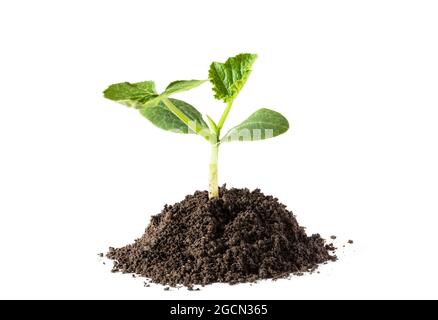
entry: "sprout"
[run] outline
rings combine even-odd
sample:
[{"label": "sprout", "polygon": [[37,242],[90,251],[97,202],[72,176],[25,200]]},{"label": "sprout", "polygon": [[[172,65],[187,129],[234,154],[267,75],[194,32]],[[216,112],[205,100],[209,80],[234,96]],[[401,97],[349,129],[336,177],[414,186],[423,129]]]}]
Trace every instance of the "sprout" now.
[{"label": "sprout", "polygon": [[241,123],[222,135],[222,129],[233,105],[234,101],[246,82],[252,70],[252,66],[258,55],[254,54],[240,54],[228,59],[225,63],[213,62],[209,68],[208,78],[212,85],[215,98],[225,103],[225,109],[220,119],[216,123],[211,117],[206,115],[207,123],[199,111],[191,105],[181,100],[170,98],[173,94],[195,88],[206,82],[208,80],[180,80],[170,83],[161,95],[156,92],[154,81],[147,81],[135,83],[126,82],[110,85],[104,92],[104,97],[125,105],[139,110],[141,114],[156,126],[165,130],[185,134],[196,134],[202,137],[211,144],[211,159],[209,169],[209,199],[219,197],[218,178],[218,153],[221,143],[236,141],[251,141],[268,139],[280,135],[288,130],[289,124],[286,118],[276,111],[264,108],[258,110]]}]

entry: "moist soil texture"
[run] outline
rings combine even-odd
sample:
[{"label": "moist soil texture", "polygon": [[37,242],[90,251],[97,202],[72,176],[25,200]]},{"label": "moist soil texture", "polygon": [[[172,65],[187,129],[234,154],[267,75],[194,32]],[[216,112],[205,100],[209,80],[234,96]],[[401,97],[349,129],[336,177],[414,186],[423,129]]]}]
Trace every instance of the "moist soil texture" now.
[{"label": "moist soil texture", "polygon": [[165,206],[160,214],[153,216],[143,236],[131,244],[121,248],[110,248],[107,257],[114,260],[114,272],[132,273],[149,278],[153,282],[169,286],[184,285],[190,288],[194,285],[204,285],[219,282],[234,284],[244,282],[253,282],[259,279],[275,279],[287,277],[292,274],[300,274],[314,271],[320,263],[337,260],[332,253],[334,246],[328,243],[318,234],[307,236],[305,229],[298,224],[293,214],[274,197],[265,195],[258,189],[251,192],[247,189],[228,189],[224,186],[220,190],[220,198],[209,200],[207,191],[198,191],[188,196],[181,202]]}]

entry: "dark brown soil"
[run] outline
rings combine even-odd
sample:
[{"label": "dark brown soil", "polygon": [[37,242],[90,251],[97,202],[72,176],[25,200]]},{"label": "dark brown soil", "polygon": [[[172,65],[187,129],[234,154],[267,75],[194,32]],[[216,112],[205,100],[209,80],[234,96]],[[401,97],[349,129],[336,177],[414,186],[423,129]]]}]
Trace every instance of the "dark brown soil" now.
[{"label": "dark brown soil", "polygon": [[132,244],[118,249],[110,248],[107,257],[114,260],[114,270],[126,273],[133,273],[149,278],[156,283],[173,286],[181,284],[191,287],[196,284],[203,285],[218,282],[224,282],[232,284],[243,282],[251,282],[261,279],[286,277],[293,273],[300,274],[304,272],[314,271],[319,264],[336,259],[331,253],[333,246],[325,244],[325,240],[317,234],[307,236],[304,228],[299,226],[293,214],[274,197],[266,196],[257,189],[251,192],[247,189],[227,189],[223,187],[220,191],[220,199],[209,200],[207,192],[198,191],[188,196],[182,201],[173,205],[166,205],[161,213],[153,217],[143,236]]}]

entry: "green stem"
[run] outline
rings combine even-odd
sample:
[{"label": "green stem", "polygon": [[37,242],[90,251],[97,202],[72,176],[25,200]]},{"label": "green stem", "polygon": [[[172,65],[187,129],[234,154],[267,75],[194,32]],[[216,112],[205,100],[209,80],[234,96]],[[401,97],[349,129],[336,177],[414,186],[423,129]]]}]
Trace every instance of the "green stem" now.
[{"label": "green stem", "polygon": [[[217,125],[212,125],[215,135],[211,141],[212,146],[210,166],[209,183],[209,198],[211,199],[219,197],[218,178],[218,154],[220,142],[220,133],[223,126],[231,109],[233,102],[233,100],[228,101],[225,109]],[[215,123],[209,118],[213,124]]]},{"label": "green stem", "polygon": [[220,136],[220,132],[231,109],[233,102],[233,100],[232,100],[228,102],[224,111],[219,121],[217,126],[218,132],[218,137]]},{"label": "green stem", "polygon": [[215,142],[217,143],[212,142],[211,147],[211,157],[209,169],[209,199],[217,198],[219,197],[218,178],[218,160],[219,142]]}]

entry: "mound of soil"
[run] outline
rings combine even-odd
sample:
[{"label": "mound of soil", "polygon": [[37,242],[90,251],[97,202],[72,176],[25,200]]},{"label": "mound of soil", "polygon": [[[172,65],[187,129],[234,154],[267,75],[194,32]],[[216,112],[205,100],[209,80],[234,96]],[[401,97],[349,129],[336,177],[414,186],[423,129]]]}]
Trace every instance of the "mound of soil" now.
[{"label": "mound of soil", "polygon": [[218,282],[226,282],[232,284],[243,282],[252,282],[259,279],[288,277],[291,273],[299,273],[313,271],[320,264],[337,258],[329,253],[334,249],[332,245],[326,245],[324,240],[317,234],[307,236],[303,227],[299,226],[293,214],[274,197],[266,196],[257,189],[251,192],[247,189],[227,189],[224,187],[220,189],[220,198],[209,200],[207,192],[198,191],[188,196],[182,201],[173,205],[166,205],[161,213],[153,217],[143,236],[132,244],[117,249],[111,248],[106,257],[114,260],[114,271],[137,274],[149,278],[156,283],[173,286],[180,284],[190,287],[197,284],[203,285]]}]

